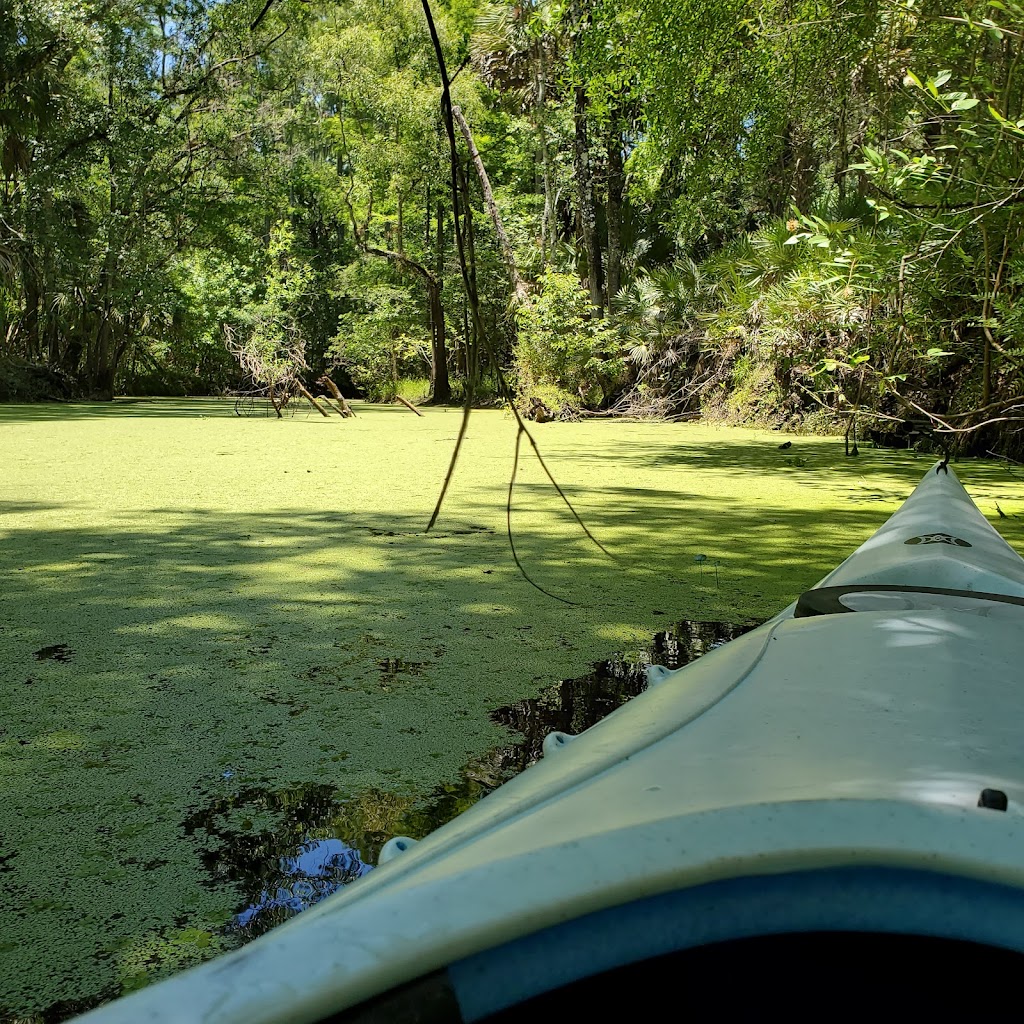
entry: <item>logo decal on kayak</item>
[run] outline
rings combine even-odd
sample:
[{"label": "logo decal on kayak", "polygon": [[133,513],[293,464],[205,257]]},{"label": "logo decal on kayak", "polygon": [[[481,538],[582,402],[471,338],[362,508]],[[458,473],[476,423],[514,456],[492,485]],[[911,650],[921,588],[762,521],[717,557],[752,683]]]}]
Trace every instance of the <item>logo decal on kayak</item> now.
[{"label": "logo decal on kayak", "polygon": [[908,538],[904,544],[911,545],[941,543],[964,547],[972,547],[971,543],[960,538],[944,533],[932,533]]}]

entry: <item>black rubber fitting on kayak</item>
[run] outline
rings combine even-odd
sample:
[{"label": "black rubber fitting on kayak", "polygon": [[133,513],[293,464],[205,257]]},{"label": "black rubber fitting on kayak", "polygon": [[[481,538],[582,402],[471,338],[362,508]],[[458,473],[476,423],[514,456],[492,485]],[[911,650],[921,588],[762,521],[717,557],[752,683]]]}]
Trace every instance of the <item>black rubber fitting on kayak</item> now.
[{"label": "black rubber fitting on kayak", "polygon": [[883,585],[861,584],[833,587],[823,587],[807,591],[798,598],[794,617],[808,617],[821,615],[856,612],[840,600],[846,595],[874,593],[936,595],[955,598],[1024,606],[1024,598],[1007,595],[973,591],[903,585]]},{"label": "black rubber fitting on kayak", "polygon": [[996,810],[1005,812],[1008,807],[1008,798],[1005,792],[997,789],[990,788],[986,788],[982,790],[978,800],[978,806],[984,808]]}]

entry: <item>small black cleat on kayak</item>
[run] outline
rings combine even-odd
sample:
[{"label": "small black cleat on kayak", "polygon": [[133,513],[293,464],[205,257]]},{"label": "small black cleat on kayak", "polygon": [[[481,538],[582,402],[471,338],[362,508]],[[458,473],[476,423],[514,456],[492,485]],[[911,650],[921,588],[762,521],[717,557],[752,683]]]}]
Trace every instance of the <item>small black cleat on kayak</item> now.
[{"label": "small black cleat on kayak", "polygon": [[986,788],[982,790],[978,800],[978,806],[981,807],[1005,812],[1008,807],[1008,799],[1006,793],[1000,790],[991,788]]},{"label": "small black cleat on kayak", "polygon": [[792,441],[787,441],[777,446],[779,450],[786,450],[792,447]]}]

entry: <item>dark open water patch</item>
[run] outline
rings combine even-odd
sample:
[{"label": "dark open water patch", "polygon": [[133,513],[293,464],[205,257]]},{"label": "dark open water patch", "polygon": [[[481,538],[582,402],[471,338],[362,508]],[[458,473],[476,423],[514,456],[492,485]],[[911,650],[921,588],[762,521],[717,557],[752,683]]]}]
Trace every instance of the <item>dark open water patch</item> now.
[{"label": "dark open water patch", "polygon": [[249,788],[218,799],[188,817],[183,824],[187,835],[202,834],[207,841],[202,857],[214,887],[230,881],[247,894],[248,905],[236,915],[230,926],[244,938],[252,938],[316,903],[325,896],[370,870],[370,866],[360,855],[375,857],[388,837],[366,828],[356,834],[357,848],[337,835],[351,828],[344,801],[333,786],[308,784],[276,790]]},{"label": "dark open water patch", "polygon": [[554,730],[575,735],[590,727],[647,688],[646,671],[647,664],[658,664],[670,669],[680,668],[729,641],[755,628],[756,624],[739,625],[715,621],[705,622],[687,620],[656,634],[645,660],[620,657],[596,663],[590,674],[576,679],[564,680],[547,689],[539,696],[497,709],[491,716],[494,720],[522,734],[523,739],[510,750],[515,750],[513,775],[541,759],[544,736]]},{"label": "dark open water patch", "polygon": [[37,660],[52,660],[63,663],[70,662],[74,656],[76,652],[65,644],[56,644],[44,647],[34,652],[33,657]]},{"label": "dark open water patch", "polygon": [[[184,823],[186,833],[200,837],[205,850],[202,856],[213,886],[232,882],[247,896],[229,927],[241,941],[257,937],[371,870],[385,842],[395,834],[419,838],[432,832],[541,758],[543,738],[553,730],[577,734],[593,725],[646,688],[645,665],[653,663],[676,669],[752,629],[756,624],[686,621],[656,635],[645,657],[619,657],[597,663],[587,676],[558,682],[535,697],[496,709],[491,717],[520,735],[465,766],[459,779],[415,800],[383,791],[369,791],[345,799],[331,786],[309,784],[279,789],[248,788],[220,798],[189,816]],[[380,663],[382,672],[414,672],[414,666]]]}]

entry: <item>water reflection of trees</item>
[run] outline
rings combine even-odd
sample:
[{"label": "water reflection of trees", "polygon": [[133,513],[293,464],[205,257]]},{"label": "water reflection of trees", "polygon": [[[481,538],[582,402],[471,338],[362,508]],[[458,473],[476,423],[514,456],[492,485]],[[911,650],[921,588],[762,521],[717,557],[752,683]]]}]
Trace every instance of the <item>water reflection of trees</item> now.
[{"label": "water reflection of trees", "polygon": [[590,727],[646,688],[645,665],[654,663],[677,669],[754,626],[689,620],[656,635],[649,650],[641,658],[618,657],[595,664],[591,672],[581,678],[560,681],[533,698],[497,709],[491,717],[521,736],[470,762],[459,779],[420,798],[373,789],[345,799],[333,786],[310,784],[278,789],[249,788],[217,799],[185,820],[186,832],[207,836],[202,857],[215,885],[230,880],[246,894],[246,904],[233,922],[243,938],[256,937],[371,869],[386,841],[395,834],[423,838],[540,758],[544,736],[554,730],[576,734]]},{"label": "water reflection of trees", "polygon": [[491,717],[523,735],[523,742],[501,750],[501,768],[508,772],[519,772],[540,758],[544,736],[554,730],[577,734],[590,727],[646,688],[646,664],[660,664],[672,669],[680,668],[716,647],[749,631],[754,626],[715,622],[684,621],[669,630],[657,633],[645,659],[628,659],[619,657],[595,664],[591,673],[579,678],[559,682],[537,697],[498,709]]},{"label": "water reflection of trees", "polygon": [[403,815],[412,803],[412,797],[372,790],[346,800],[330,785],[307,784],[279,789],[248,788],[217,798],[205,807],[192,813],[183,824],[187,834],[206,835],[201,857],[215,885],[232,882],[246,895],[246,904],[233,921],[245,939],[261,934],[370,870],[387,838],[401,830]]},{"label": "water reflection of trees", "polygon": [[251,935],[260,934],[313,905],[342,886],[371,871],[371,866],[361,860],[359,852],[337,838],[316,839],[311,837],[291,856],[279,858],[277,877],[269,887],[262,890],[257,898],[235,916],[235,926]]},{"label": "water reflection of trees", "polygon": [[756,627],[756,623],[737,624],[713,621],[705,622],[684,620],[669,630],[656,634],[652,647],[650,662],[672,669],[679,668],[731,640],[735,639]]}]

